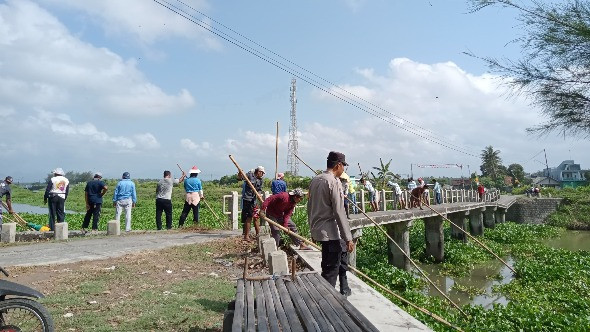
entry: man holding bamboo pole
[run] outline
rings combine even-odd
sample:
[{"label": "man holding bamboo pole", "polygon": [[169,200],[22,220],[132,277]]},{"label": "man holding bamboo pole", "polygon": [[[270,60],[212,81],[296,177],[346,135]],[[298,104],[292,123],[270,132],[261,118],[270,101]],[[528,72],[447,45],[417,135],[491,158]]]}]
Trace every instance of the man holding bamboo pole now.
[{"label": "man holding bamboo pole", "polygon": [[[11,214],[15,213],[14,212],[12,208],[11,199],[11,189],[10,184],[12,184],[13,179],[11,176],[7,176],[4,181],[0,182],[0,201],[4,195],[5,197],[6,195],[6,204],[8,208],[8,212]],[[2,204],[0,204],[0,227],[2,224]]]},{"label": "man holding bamboo pole", "polygon": [[[241,218],[243,225],[243,240],[249,242],[253,240],[250,237],[250,230],[253,217],[254,219],[254,225],[257,238],[260,233],[260,225],[259,220],[256,216],[256,194],[249,185],[245,185],[242,197],[242,209]],[[252,184],[258,193],[262,195],[262,189],[263,179],[265,172],[265,168],[262,166],[258,166],[253,172],[251,171],[245,174],[248,179]],[[242,173],[238,173],[238,179],[243,181]]]},{"label": "man holding bamboo pole", "polygon": [[345,160],[345,154],[333,151],[328,154],[326,171],[314,177],[310,183],[309,196],[307,207],[308,219],[312,238],[321,243],[322,253],[322,259],[321,263],[322,271],[321,275],[334,287],[339,276],[340,278],[340,292],[344,295],[350,295],[350,289],[347,282],[346,273],[348,269],[348,252],[354,251],[354,243],[344,208],[344,201],[342,187],[339,178],[344,171],[344,166],[348,166]]}]

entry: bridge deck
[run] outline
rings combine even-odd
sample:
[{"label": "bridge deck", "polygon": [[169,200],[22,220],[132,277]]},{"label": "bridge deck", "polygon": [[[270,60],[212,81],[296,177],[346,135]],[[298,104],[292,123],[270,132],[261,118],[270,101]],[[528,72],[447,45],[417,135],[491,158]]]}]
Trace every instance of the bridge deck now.
[{"label": "bridge deck", "polygon": [[[501,196],[498,200],[491,202],[466,202],[448,203],[437,205],[430,205],[435,212],[426,206],[421,210],[417,208],[406,210],[397,210],[368,212],[367,214],[375,221],[380,224],[387,224],[416,219],[438,216],[437,212],[443,215],[456,212],[467,211],[479,208],[497,208],[508,209],[516,200],[518,196]],[[362,214],[350,214],[350,223],[351,229],[357,229],[373,225],[373,223]]]}]

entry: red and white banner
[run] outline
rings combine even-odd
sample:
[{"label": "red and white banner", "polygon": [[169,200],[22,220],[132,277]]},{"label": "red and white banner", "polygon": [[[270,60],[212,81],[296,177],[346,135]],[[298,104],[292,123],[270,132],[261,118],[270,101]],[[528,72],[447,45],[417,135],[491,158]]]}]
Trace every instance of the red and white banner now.
[{"label": "red and white banner", "polygon": [[462,168],[462,165],[460,164],[443,164],[425,165],[421,165],[417,164],[416,166],[420,168],[458,168]]}]

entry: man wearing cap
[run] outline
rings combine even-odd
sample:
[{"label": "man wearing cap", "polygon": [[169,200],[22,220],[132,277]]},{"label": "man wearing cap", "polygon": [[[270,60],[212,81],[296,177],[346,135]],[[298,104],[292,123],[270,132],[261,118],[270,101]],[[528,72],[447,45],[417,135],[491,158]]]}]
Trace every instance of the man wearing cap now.
[{"label": "man wearing cap", "polygon": [[51,231],[55,231],[55,222],[61,223],[65,221],[65,203],[69,190],[69,180],[65,177],[65,173],[62,168],[56,168],[53,172],[54,176],[48,181],[44,197],[44,202],[46,205],[49,201],[49,227]]},{"label": "man wearing cap", "polygon": [[271,191],[273,195],[275,195],[282,192],[286,192],[287,190],[287,185],[285,181],[284,180],[284,173],[277,173],[277,175],[276,179],[271,182]]},{"label": "man wearing cap", "polygon": [[166,229],[169,230],[172,228],[172,213],[173,209],[171,200],[173,185],[181,182],[185,179],[186,175],[183,170],[181,179],[173,179],[170,171],[165,170],[163,174],[163,178],[158,183],[156,189],[156,222],[157,230],[162,230],[162,213],[165,212],[166,224]]},{"label": "man wearing cap", "polygon": [[99,171],[94,174],[93,180],[87,182],[85,189],[86,214],[82,226],[82,232],[86,234],[90,221],[91,216],[92,218],[92,231],[95,232],[98,230],[98,225],[100,217],[103,200],[102,198],[107,191],[108,187],[102,180],[102,175]]},{"label": "man wearing cap", "polygon": [[314,240],[320,242],[322,247],[322,276],[334,287],[337,279],[340,275],[340,293],[350,295],[346,277],[348,252],[354,251],[354,243],[344,208],[341,183],[339,177],[344,171],[344,166],[348,166],[345,160],[345,154],[333,151],[328,154],[326,171],[314,177],[310,183],[309,196],[307,207],[308,219],[311,235]]},{"label": "man wearing cap", "polygon": [[[10,184],[12,184],[13,179],[11,176],[7,176],[4,181],[0,182],[0,202],[2,198],[1,197],[6,196],[6,204],[8,208],[8,212],[11,214],[15,213],[14,212],[12,208],[11,201],[11,189]],[[0,228],[2,224],[2,204],[0,204]]]},{"label": "man wearing cap", "polygon": [[130,172],[124,172],[121,179],[118,183],[114,191],[113,200],[113,204],[116,209],[116,220],[120,221],[121,214],[124,210],[125,212],[126,225],[125,229],[127,233],[131,231],[131,216],[132,208],[135,207],[137,200],[136,188],[134,182],[130,178]]},{"label": "man wearing cap", "polygon": [[184,182],[184,188],[186,192],[186,196],[182,212],[179,221],[179,227],[183,226],[186,219],[190,210],[192,209],[193,215],[193,220],[196,225],[199,221],[199,216],[200,200],[205,198],[204,197],[201,179],[198,179],[198,175],[201,171],[194,165],[189,172],[189,177]]},{"label": "man wearing cap", "polygon": [[[243,236],[245,241],[251,241],[250,234],[250,229],[253,218],[255,214],[256,204],[257,199],[256,194],[245,180],[245,186],[243,191],[242,200],[242,211],[241,218],[243,225]],[[262,187],[265,170],[263,166],[259,166],[252,171],[245,174],[247,178],[252,184],[258,193],[262,195]],[[258,218],[254,218],[254,225],[257,238],[260,232],[260,226]],[[242,173],[238,172],[238,179],[243,181]]]},{"label": "man wearing cap", "polygon": [[[297,228],[295,224],[291,219],[293,213],[296,205],[303,199],[304,195],[302,188],[297,188],[288,192],[281,192],[277,194],[269,196],[263,203],[261,209],[266,215],[270,219],[288,229],[293,233],[297,233]],[[275,239],[277,247],[279,247],[280,237],[279,228],[271,224],[270,226],[272,237]],[[292,241],[293,245],[298,246],[300,250],[308,250],[309,248],[302,243],[298,238],[289,234]]]}]

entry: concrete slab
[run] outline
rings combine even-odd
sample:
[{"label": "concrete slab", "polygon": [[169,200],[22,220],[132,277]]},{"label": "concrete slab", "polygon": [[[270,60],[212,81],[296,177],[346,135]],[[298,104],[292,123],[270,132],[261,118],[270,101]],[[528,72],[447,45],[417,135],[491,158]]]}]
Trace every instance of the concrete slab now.
[{"label": "concrete slab", "polygon": [[156,250],[171,247],[205,242],[239,235],[242,231],[217,231],[209,233],[167,232],[162,231],[137,234],[129,233],[123,236],[113,237],[99,237],[91,239],[83,239],[58,242],[31,243],[5,246],[0,246],[1,263],[3,267],[18,266],[28,266],[58,264],[117,257],[146,250]]},{"label": "concrete slab", "polygon": [[[349,272],[348,277],[349,286],[352,290],[352,295],[346,299],[352,304],[381,331],[432,331],[432,330],[412,316],[407,313],[357,277]],[[312,269],[316,271],[321,271],[321,253],[316,250],[296,250],[299,257]]]}]

